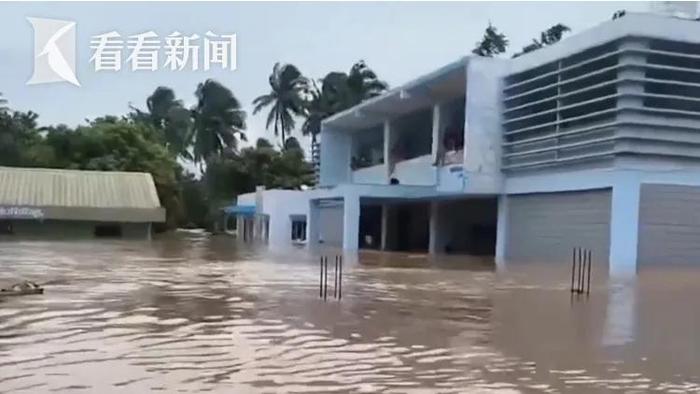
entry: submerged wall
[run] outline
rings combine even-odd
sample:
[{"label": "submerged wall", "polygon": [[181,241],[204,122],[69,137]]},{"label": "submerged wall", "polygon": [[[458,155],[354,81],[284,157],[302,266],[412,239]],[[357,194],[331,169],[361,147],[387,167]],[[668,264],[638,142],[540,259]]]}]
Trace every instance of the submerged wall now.
[{"label": "submerged wall", "polygon": [[95,226],[100,225],[117,225],[121,227],[122,236],[114,238],[137,239],[149,239],[150,235],[150,223],[109,223],[86,221],[71,221],[49,220],[40,221],[28,220],[15,220],[10,222],[14,233],[5,237],[56,239],[95,238]]}]

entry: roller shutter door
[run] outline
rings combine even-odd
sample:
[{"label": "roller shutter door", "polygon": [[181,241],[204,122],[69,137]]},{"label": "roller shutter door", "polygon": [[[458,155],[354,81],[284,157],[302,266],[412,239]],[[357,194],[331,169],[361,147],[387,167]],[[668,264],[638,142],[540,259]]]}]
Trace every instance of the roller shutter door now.
[{"label": "roller shutter door", "polygon": [[595,261],[603,261],[607,264],[609,253],[610,233],[611,189],[585,191],[529,194],[508,196],[506,255],[507,260],[516,263],[520,261],[537,262],[557,262],[570,263],[572,247],[578,246],[591,249]]},{"label": "roller shutter door", "polygon": [[638,245],[638,265],[663,264],[700,264],[700,187],[694,186],[649,184],[642,184],[640,192],[639,230]]}]

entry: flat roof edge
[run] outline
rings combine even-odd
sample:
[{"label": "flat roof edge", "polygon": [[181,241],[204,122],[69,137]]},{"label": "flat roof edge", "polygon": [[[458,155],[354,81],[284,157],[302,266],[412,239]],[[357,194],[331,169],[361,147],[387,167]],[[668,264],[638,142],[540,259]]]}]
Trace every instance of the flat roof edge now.
[{"label": "flat roof edge", "polygon": [[460,67],[466,67],[469,61],[474,55],[468,55],[458,59],[426,74],[420,76],[394,88],[390,89],[383,94],[364,101],[354,106],[330,116],[322,121],[323,126],[332,124],[336,120],[348,115],[357,110],[369,108],[374,104],[396,95],[403,91],[412,89],[428,83]]}]

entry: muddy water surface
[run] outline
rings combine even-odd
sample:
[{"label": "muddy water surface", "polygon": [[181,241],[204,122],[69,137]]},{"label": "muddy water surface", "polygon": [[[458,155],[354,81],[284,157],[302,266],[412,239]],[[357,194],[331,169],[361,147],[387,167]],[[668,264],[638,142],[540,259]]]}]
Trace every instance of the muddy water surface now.
[{"label": "muddy water surface", "polygon": [[587,298],[570,298],[568,268],[528,266],[497,274],[488,263],[462,257],[429,261],[417,256],[366,254],[345,263],[343,301],[319,301],[317,258],[302,250],[275,253],[248,246],[238,246],[228,237],[170,236],[150,242],[0,242],[0,287],[26,278],[45,284],[46,295],[0,299],[0,393],[88,392],[92,393],[191,392],[240,393],[370,393],[667,392],[700,392],[700,270],[649,270],[630,283],[613,283],[595,270],[591,296]]}]

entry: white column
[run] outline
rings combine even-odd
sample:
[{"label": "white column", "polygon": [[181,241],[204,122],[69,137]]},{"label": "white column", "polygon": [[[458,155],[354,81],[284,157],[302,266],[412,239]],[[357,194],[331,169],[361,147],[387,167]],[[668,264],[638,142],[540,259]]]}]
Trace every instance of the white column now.
[{"label": "white column", "polygon": [[438,201],[431,201],[430,204],[429,232],[429,246],[428,250],[430,254],[435,254],[439,252],[439,247],[438,245],[440,237],[439,235],[440,233],[439,206]]},{"label": "white column", "polygon": [[386,183],[388,184],[391,177],[392,168],[391,157],[391,151],[393,144],[391,129],[391,124],[390,120],[385,120],[383,125],[384,141],[384,165],[386,177]]},{"label": "white column", "polygon": [[244,222],[243,218],[240,214],[236,214],[236,234],[237,238],[242,239],[243,239],[244,229]]},{"label": "white column", "polygon": [[387,240],[389,224],[389,204],[382,204],[381,231],[381,244],[380,249],[385,252],[387,245]]},{"label": "white column", "polygon": [[613,187],[612,194],[610,231],[610,241],[609,272],[611,276],[622,277],[636,274],[639,220],[640,185],[639,180],[631,176],[626,176],[619,179]]},{"label": "white column", "polygon": [[432,118],[432,162],[436,163],[440,155],[441,135],[440,125],[441,125],[441,103],[437,103],[433,105]]},{"label": "white column", "polygon": [[497,235],[495,255],[496,270],[501,271],[505,269],[506,263],[507,233],[508,229],[507,228],[508,222],[507,218],[508,214],[508,196],[504,194],[498,197],[497,227]]},{"label": "white column", "polygon": [[359,242],[359,227],[360,205],[359,196],[350,194],[344,196],[343,215],[343,249],[348,250],[357,250]]},{"label": "white column", "polygon": [[312,246],[312,247],[318,245],[319,240],[320,228],[319,230],[320,222],[319,220],[320,216],[320,209],[318,200],[309,200],[309,215],[307,225],[307,245]]}]

